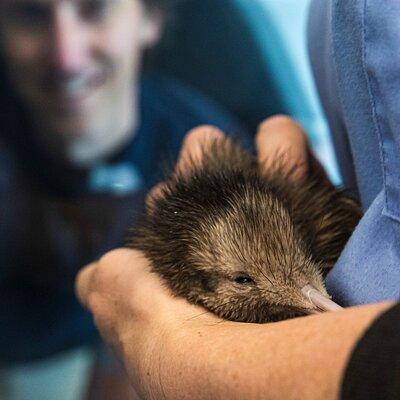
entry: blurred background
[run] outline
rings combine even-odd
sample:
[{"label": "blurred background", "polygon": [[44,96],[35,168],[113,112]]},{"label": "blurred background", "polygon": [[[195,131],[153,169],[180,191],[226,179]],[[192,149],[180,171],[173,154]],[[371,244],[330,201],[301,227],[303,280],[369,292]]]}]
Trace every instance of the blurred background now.
[{"label": "blurred background", "polygon": [[187,0],[178,5],[162,42],[153,61],[156,67],[182,80],[199,89],[227,108],[250,132],[254,132],[258,123],[268,116],[278,113],[290,114],[307,130],[313,149],[326,168],[333,182],[339,184],[340,180],[332,149],[327,126],[314,84],[307,52],[306,35],[309,0]]},{"label": "blurred background", "polygon": [[[77,304],[73,291],[74,276],[81,266],[120,244],[125,235],[134,203],[129,196],[154,184],[153,170],[159,161],[159,151],[178,150],[184,133],[191,127],[189,123],[213,123],[199,117],[188,122],[197,107],[209,110],[215,105],[216,109],[226,110],[244,131],[254,135],[258,124],[267,117],[279,113],[288,114],[297,120],[307,132],[313,149],[327,170],[334,183],[340,183],[326,122],[317,96],[307,55],[306,36],[309,0],[176,0],[167,12],[165,31],[159,44],[148,52],[144,68],[151,75],[168,77],[166,87],[159,78],[152,82],[149,106],[151,110],[162,103],[160,114],[161,125],[153,124],[153,115],[144,110],[141,120],[146,122],[138,131],[128,152],[114,156],[102,163],[94,163],[84,172],[59,164],[41,151],[34,152],[25,127],[10,128],[11,108],[7,108],[11,89],[0,80],[1,109],[0,114],[0,158],[1,210],[12,209],[1,228],[2,237],[0,254],[3,261],[0,272],[1,288],[0,311],[11,321],[3,325],[5,340],[0,330],[2,357],[0,361],[0,400],[122,400],[134,397],[123,389],[119,365],[106,350],[96,348],[99,339],[88,315]],[[25,0],[17,3],[28,5],[14,9],[13,0],[0,0],[0,5],[8,3],[13,20],[11,32],[15,29],[28,40],[37,35],[43,35],[54,47],[50,77],[59,97],[38,88],[45,106],[38,107],[40,116],[55,124],[61,120],[65,126],[79,127],[74,116],[80,110],[63,114],[47,110],[61,97],[57,90],[64,85],[72,94],[87,81],[85,68],[81,71],[78,56],[87,56],[85,47],[80,47],[81,54],[75,53],[74,41],[63,38],[64,44],[71,45],[70,52],[57,48],[60,41],[48,36],[47,26],[41,31],[40,24],[53,23],[37,4],[58,3],[45,0]],[[5,175],[10,166],[20,166],[24,176],[17,187],[13,175]],[[14,221],[22,215],[16,207],[22,203],[28,229]],[[163,137],[165,121],[169,121],[171,115],[180,118],[167,127],[172,133]],[[7,160],[5,149],[18,156],[11,163]],[[93,8],[102,1],[81,0]],[[168,140],[174,135],[178,138],[169,148]],[[100,106],[94,119],[105,114]],[[18,37],[12,33],[8,39],[11,44]],[[75,34],[74,40],[81,46],[80,35]],[[84,116],[89,123],[94,118],[88,113]],[[191,103],[186,113],[183,102]],[[24,120],[17,112],[17,123]],[[181,84],[196,90],[181,89]],[[154,87],[158,97],[153,103]],[[164,94],[167,85],[170,98]],[[2,17],[2,25],[10,23]],[[65,129],[64,135],[74,137]],[[111,115],[111,127],[116,119]],[[53,67],[55,57],[59,65]],[[43,272],[44,263],[49,270]]]}]

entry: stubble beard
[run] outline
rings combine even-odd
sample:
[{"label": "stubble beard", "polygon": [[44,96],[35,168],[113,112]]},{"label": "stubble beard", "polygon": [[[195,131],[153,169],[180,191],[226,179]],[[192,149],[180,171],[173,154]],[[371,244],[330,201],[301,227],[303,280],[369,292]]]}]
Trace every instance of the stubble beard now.
[{"label": "stubble beard", "polygon": [[52,123],[44,123],[45,119],[38,118],[34,121],[36,142],[51,158],[77,169],[86,169],[105,160],[122,149],[127,142],[131,140],[139,123],[138,105],[138,94],[133,89],[123,95],[119,101],[110,101],[108,106],[100,107],[94,115],[89,116],[88,121],[78,121],[74,128],[63,127],[57,126],[57,117],[53,119]]}]

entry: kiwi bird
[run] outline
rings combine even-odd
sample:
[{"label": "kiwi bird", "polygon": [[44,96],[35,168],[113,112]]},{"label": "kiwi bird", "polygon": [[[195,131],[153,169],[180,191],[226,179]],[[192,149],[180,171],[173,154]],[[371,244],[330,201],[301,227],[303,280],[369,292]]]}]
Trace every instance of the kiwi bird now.
[{"label": "kiwi bird", "polygon": [[184,173],[179,171],[171,174],[167,179],[161,193],[148,207],[142,223],[135,229],[129,245],[142,251],[151,261],[153,271],[161,276],[175,295],[180,296],[213,312],[222,318],[236,321],[262,323],[279,320],[341,308],[331,301],[324,285],[324,276],[334,264],[361,216],[361,212],[357,202],[329,183],[325,177],[313,170],[301,185],[292,184],[289,173],[284,173],[278,163],[267,172],[262,169],[255,158],[229,138],[216,138],[210,145],[204,148],[201,167],[193,162]]}]

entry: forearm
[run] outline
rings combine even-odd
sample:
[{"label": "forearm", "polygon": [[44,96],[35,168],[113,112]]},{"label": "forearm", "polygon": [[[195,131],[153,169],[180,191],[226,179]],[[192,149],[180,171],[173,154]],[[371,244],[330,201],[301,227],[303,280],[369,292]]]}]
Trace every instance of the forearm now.
[{"label": "forearm", "polygon": [[[379,314],[388,308],[389,304],[380,304],[349,309],[339,312],[263,325],[226,322],[205,326],[200,324],[197,328],[192,322],[181,329],[163,337],[163,346],[152,363],[152,367],[146,367],[140,372],[142,393],[149,399],[243,399],[317,399],[326,400],[338,398],[342,376],[353,347],[365,330]],[[127,369],[130,370],[129,349],[125,355]]]}]

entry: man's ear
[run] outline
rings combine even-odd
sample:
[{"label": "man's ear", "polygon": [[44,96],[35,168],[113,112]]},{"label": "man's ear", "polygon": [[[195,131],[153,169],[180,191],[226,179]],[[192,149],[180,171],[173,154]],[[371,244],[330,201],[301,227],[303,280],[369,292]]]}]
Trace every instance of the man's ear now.
[{"label": "man's ear", "polygon": [[165,17],[161,11],[156,9],[146,10],[145,15],[142,26],[141,33],[142,44],[144,48],[150,48],[156,45],[160,40],[164,30],[165,22]]}]

